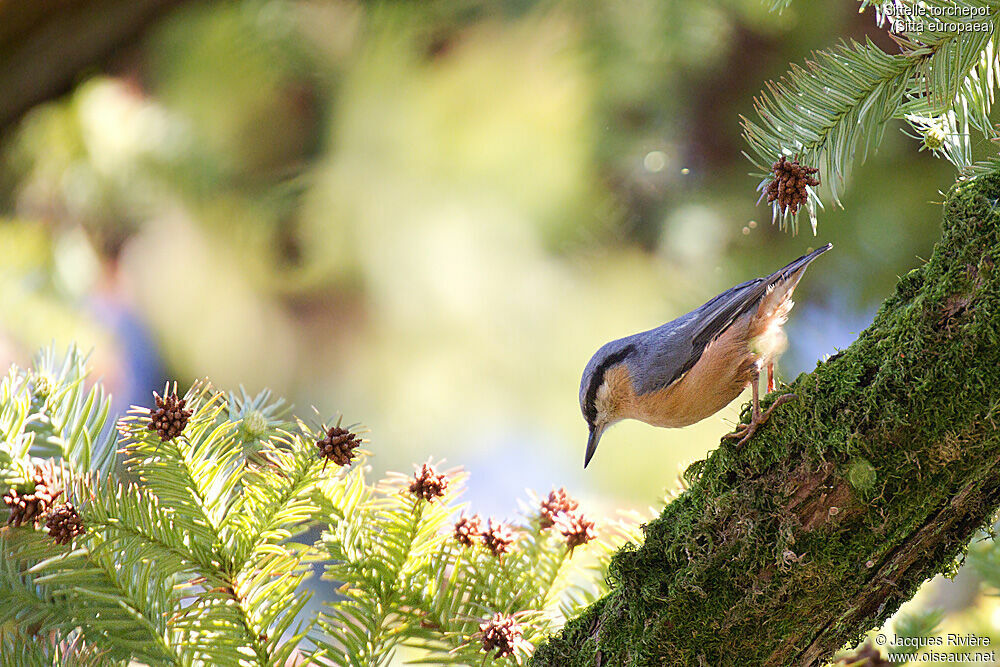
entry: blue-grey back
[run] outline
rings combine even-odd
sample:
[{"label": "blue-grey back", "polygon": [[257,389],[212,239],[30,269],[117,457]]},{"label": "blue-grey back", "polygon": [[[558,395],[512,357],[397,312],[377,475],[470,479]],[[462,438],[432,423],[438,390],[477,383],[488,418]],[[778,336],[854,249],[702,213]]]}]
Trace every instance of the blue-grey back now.
[{"label": "blue-grey back", "polygon": [[756,279],[738,285],[715,297],[693,311],[660,326],[634,336],[636,348],[635,353],[626,359],[636,392],[641,395],[662,389],[678,379],[697,362],[706,346],[732,323],[732,321],[761,298],[766,290],[765,279]]}]

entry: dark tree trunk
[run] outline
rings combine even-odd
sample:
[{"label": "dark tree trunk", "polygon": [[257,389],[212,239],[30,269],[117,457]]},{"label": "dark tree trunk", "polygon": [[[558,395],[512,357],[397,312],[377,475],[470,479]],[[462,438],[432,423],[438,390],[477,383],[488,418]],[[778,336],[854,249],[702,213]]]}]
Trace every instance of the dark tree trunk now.
[{"label": "dark tree trunk", "polygon": [[531,664],[564,667],[570,665],[819,665],[867,630],[882,623],[933,574],[951,571],[977,529],[987,524],[1000,503],[1000,323],[1000,217],[995,206],[1000,195],[1000,176],[958,182],[945,202],[943,234],[928,263],[904,276],[869,328],[851,346],[795,380],[791,387],[798,399],[778,408],[768,423],[740,450],[727,443],[687,471],[690,487],[645,528],[645,544],[627,547],[614,558],[610,570],[612,591],[537,650]]},{"label": "dark tree trunk", "polygon": [[80,73],[100,66],[122,48],[137,38],[167,9],[180,4],[180,0],[85,0],[72,2],[53,0],[10,0],[0,3],[0,133],[34,106],[67,91],[78,81]]}]

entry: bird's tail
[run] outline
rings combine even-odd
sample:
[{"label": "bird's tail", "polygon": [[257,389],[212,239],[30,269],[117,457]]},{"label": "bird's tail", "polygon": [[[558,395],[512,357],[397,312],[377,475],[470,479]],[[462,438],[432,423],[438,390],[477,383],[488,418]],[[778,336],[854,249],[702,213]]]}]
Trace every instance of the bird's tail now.
[{"label": "bird's tail", "polygon": [[784,282],[793,279],[793,287],[801,276],[804,270],[813,260],[833,247],[831,243],[827,244],[793,261],[769,276],[766,281],[769,286],[780,282]]},{"label": "bird's tail", "polygon": [[692,334],[692,342],[698,350],[713,340],[723,331],[730,326],[735,319],[750,309],[755,308],[761,313],[772,312],[794,289],[809,263],[821,254],[832,248],[832,244],[828,244],[795,260],[769,276],[744,283],[728,290],[703,306],[705,313],[701,322]]},{"label": "bird's tail", "polygon": [[757,315],[751,328],[753,337],[763,336],[767,331],[772,329],[771,325],[776,324],[778,328],[775,332],[780,332],[780,325],[784,323],[793,304],[791,298],[793,292],[808,266],[814,259],[832,248],[832,244],[827,244],[795,260],[769,276],[765,281],[766,291],[757,308]]}]

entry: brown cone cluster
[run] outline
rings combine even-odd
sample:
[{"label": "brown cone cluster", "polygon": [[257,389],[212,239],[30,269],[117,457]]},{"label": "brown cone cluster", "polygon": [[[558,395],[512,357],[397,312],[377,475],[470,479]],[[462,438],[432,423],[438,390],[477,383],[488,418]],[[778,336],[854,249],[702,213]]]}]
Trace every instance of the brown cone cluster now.
[{"label": "brown cone cluster", "polygon": [[556,521],[556,527],[562,535],[566,538],[568,547],[571,554],[576,547],[586,544],[596,538],[596,533],[594,529],[595,523],[586,519],[582,513],[574,512],[567,512],[560,515]]},{"label": "brown cone cluster", "polygon": [[432,501],[433,499],[443,497],[448,486],[448,480],[446,474],[438,474],[434,468],[429,463],[425,463],[420,470],[415,473],[413,482],[410,484],[409,489],[415,496],[420,497],[427,501]]},{"label": "brown cone cluster", "polygon": [[468,517],[463,516],[454,524],[454,536],[455,540],[464,546],[471,547],[481,536],[481,528],[482,519],[477,515],[473,515]]},{"label": "brown cone cluster", "polygon": [[487,653],[495,652],[494,657],[496,659],[513,655],[516,647],[523,634],[523,628],[513,617],[498,612],[487,621],[480,625],[483,651]]},{"label": "brown cone cluster", "polygon": [[578,507],[578,502],[570,496],[564,488],[560,488],[550,492],[547,499],[542,501],[540,508],[540,525],[543,530],[552,527],[555,523],[560,514],[571,512]]},{"label": "brown cone cluster", "polygon": [[65,503],[51,509],[48,515],[46,523],[50,537],[58,544],[67,544],[75,537],[81,535],[85,532],[82,519],[71,503]]},{"label": "brown cone cluster", "polygon": [[191,410],[185,408],[186,399],[179,399],[174,391],[162,398],[154,391],[156,409],[151,411],[148,429],[157,432],[162,442],[169,441],[181,434],[186,426],[192,414]]},{"label": "brown cone cluster", "polygon": [[4,494],[3,500],[10,509],[10,515],[6,524],[14,526],[20,526],[27,523],[38,523],[43,515],[51,506],[54,500],[60,496],[63,492],[56,473],[55,467],[50,461],[46,464],[36,467],[32,474],[31,482],[20,489],[13,487]]},{"label": "brown cone cluster", "polygon": [[587,543],[597,537],[594,528],[594,522],[587,520],[583,514],[577,511],[579,503],[568,494],[564,487],[550,492],[547,498],[541,502],[539,522],[542,530],[548,529],[554,526],[566,539],[571,554],[576,547]]},{"label": "brown cone cluster", "polygon": [[788,161],[785,156],[781,156],[779,160],[772,165],[773,180],[766,186],[767,203],[778,202],[778,206],[782,213],[788,211],[794,214],[798,211],[799,206],[807,202],[807,186],[818,186],[820,181],[812,176],[820,170],[812,167],[803,166],[796,160]]},{"label": "brown cone cluster", "polygon": [[867,641],[853,653],[843,657],[837,660],[837,664],[847,667],[890,667],[891,663],[887,660],[883,658],[878,648],[872,645],[869,640]]},{"label": "brown cone cluster", "polygon": [[349,466],[355,455],[354,451],[362,442],[354,433],[338,426],[328,428],[326,437],[316,442],[320,455],[339,466]]},{"label": "brown cone cluster", "polygon": [[513,530],[510,525],[500,522],[495,522],[492,518],[488,520],[486,528],[480,533],[484,544],[491,553],[498,558],[511,551],[515,541],[515,535]]}]

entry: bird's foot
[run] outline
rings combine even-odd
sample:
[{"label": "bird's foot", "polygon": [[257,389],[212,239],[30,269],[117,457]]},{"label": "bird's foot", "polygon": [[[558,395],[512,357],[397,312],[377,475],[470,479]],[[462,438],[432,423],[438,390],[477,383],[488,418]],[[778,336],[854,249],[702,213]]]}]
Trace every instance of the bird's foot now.
[{"label": "bird's foot", "polygon": [[745,442],[751,438],[758,428],[768,420],[774,410],[780,405],[788,401],[795,399],[796,395],[792,393],[788,393],[777,397],[769,408],[762,413],[758,411],[753,415],[750,422],[746,424],[742,423],[738,424],[735,431],[727,435],[723,436],[723,440],[739,440],[736,444],[737,448],[741,447]]}]

